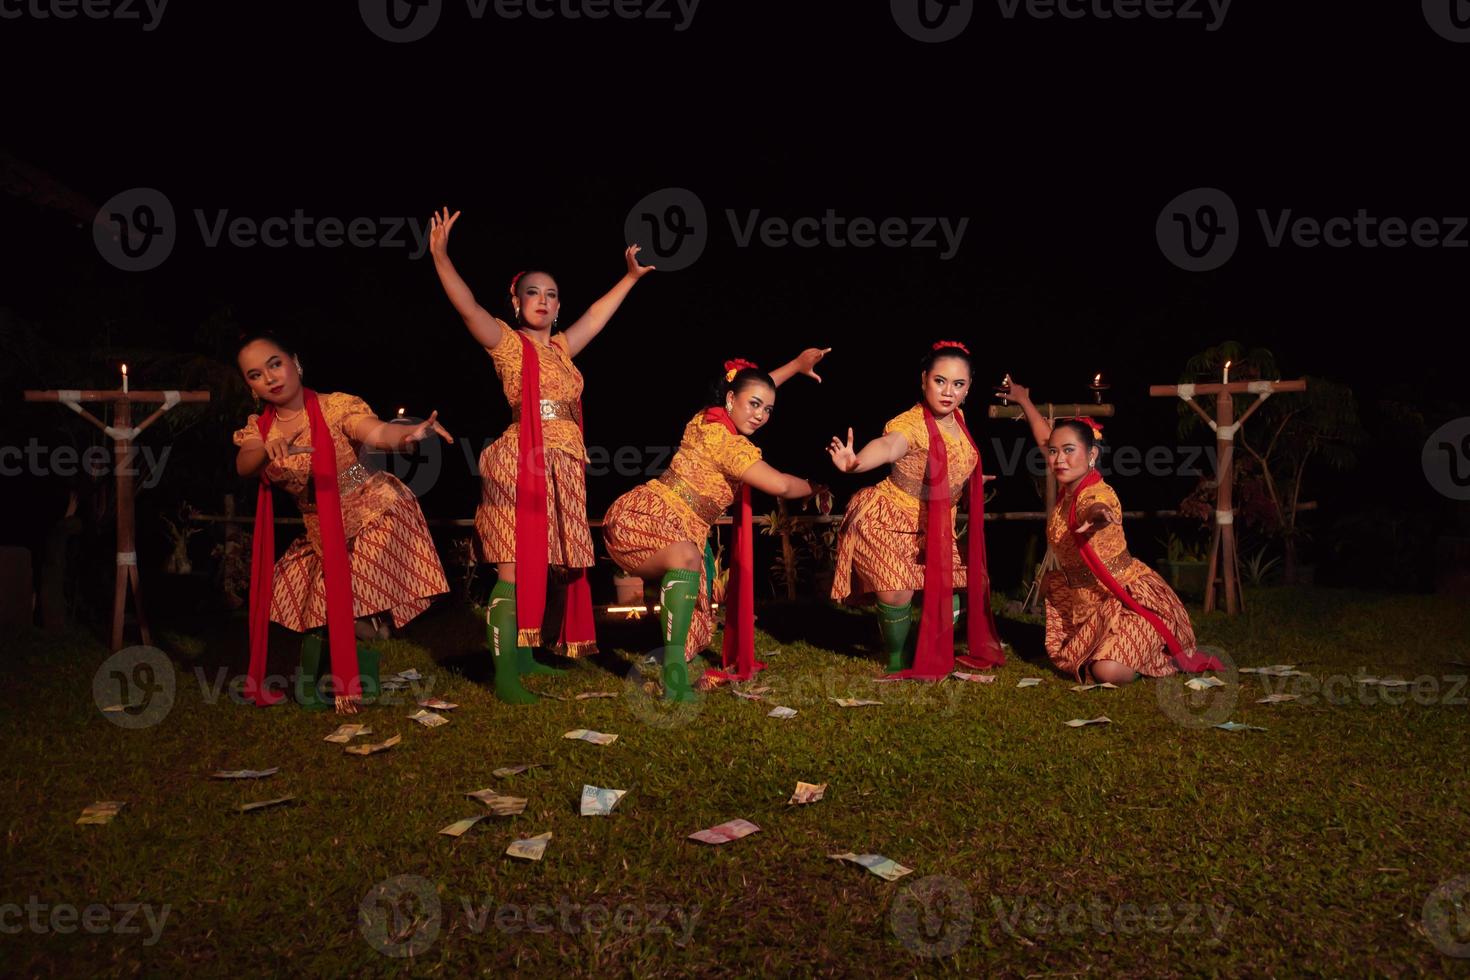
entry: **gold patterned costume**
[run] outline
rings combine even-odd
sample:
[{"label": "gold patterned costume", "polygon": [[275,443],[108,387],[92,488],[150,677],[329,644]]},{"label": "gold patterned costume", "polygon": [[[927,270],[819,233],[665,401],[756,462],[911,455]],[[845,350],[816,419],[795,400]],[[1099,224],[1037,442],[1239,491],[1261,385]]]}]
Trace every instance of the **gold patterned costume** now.
[{"label": "gold patterned costume", "polygon": [[[586,514],[585,449],[577,408],[583,389],[583,377],[573,363],[565,334],[556,334],[547,345],[538,346],[543,442],[547,467],[548,564],[576,568],[592,567],[595,560]],[[502,326],[500,342],[490,352],[514,419],[499,439],[484,450],[479,463],[482,480],[482,500],[475,514],[475,525],[486,562],[515,562],[516,494],[523,348],[517,333]]]},{"label": "gold patterned costume", "polygon": [[[922,406],[918,404],[885,424],[884,435],[897,431],[905,437],[910,450],[890,467],[890,473],[881,483],[858,491],[851,500],[840,528],[832,598],[841,601],[883,591],[922,590],[924,583],[925,514],[922,504],[923,482],[928,459],[929,439]],[[957,528],[958,505],[962,493],[979,458],[962,431],[951,433],[940,427],[945,444],[952,505],[950,526]],[[958,550],[957,535],[953,548],[953,587],[957,590],[967,586],[967,575]]]},{"label": "gold patterned costume", "polygon": [[[358,618],[391,611],[395,625],[401,627],[428,608],[431,597],[448,592],[448,584],[415,495],[389,472],[371,473],[358,461],[359,431],[379,421],[365,402],[349,393],[320,394],[321,410],[333,439],[353,590],[353,617]],[[325,581],[322,572],[320,527],[311,493],[311,454],[298,454],[268,466],[265,472],[272,485],[292,493],[304,517],[307,534],[295,540],[275,565],[270,619],[298,633],[326,625]],[[234,433],[234,445],[261,444],[256,415],[251,415],[245,427]],[[296,447],[312,446],[309,423],[295,442]],[[286,434],[278,417],[272,424],[268,438],[275,439]]]},{"label": "gold patterned costume", "polygon": [[[1080,678],[1082,667],[1093,659],[1119,662],[1146,676],[1165,676],[1178,672],[1161,636],[1145,619],[1130,610],[1099,581],[1086,564],[1068,525],[1072,491],[1063,494],[1047,523],[1048,540],[1060,567],[1047,572],[1040,585],[1045,603],[1045,646],[1055,666]],[[1112,520],[1091,536],[1091,546],[1105,567],[1137,603],[1159,617],[1187,652],[1195,649],[1195,635],[1187,612],[1175,593],[1156,572],[1129,554],[1121,520],[1122,509],[1115,491],[1103,481],[1085,488],[1076,502],[1078,519],[1094,503],[1104,504]]]},{"label": "gold patterned costume", "polygon": [[[706,422],[702,411],[687,423],[679,448],[664,475],[639,486],[618,498],[606,514],[602,531],[610,557],[625,571],[640,568],[657,553],[678,542],[690,542],[699,547],[705,543],[715,522],[736,499],[743,473],[762,458],[760,449],[744,436],[733,434],[720,422]],[[686,644],[686,659],[691,659],[707,646],[713,633],[714,619],[707,593],[707,572],[701,562],[699,593]]]}]

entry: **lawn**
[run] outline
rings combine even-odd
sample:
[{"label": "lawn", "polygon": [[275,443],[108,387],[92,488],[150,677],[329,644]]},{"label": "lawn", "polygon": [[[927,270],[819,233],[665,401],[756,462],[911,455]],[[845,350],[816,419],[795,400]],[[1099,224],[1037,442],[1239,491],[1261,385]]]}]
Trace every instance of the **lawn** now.
[{"label": "lawn", "polygon": [[[364,711],[374,742],[401,733],[392,750],[361,758],[322,740],[344,719],[285,706],[264,710],[235,705],[220,682],[246,659],[243,620],[167,635],[176,668],[173,705],[159,719],[160,693],[123,728],[98,709],[120,691],[106,676],[93,692],[106,649],[88,635],[5,637],[6,682],[0,689],[0,763],[6,775],[1,941],[8,975],[452,975],[520,969],[535,975],[823,974],[1221,975],[1469,973],[1467,954],[1470,812],[1465,805],[1470,651],[1462,605],[1445,598],[1261,589],[1240,618],[1195,615],[1201,642],[1219,647],[1236,666],[1296,664],[1302,676],[1221,673],[1225,686],[1197,694],[1170,680],[1081,693],[1039,661],[1014,657],[992,683],[880,684],[870,619],[823,606],[763,606],[758,651],[772,651],[761,702],[717,692],[673,716],[648,695],[641,670],[656,630],[647,620],[603,629],[605,653],[557,677],[532,677],[528,687],[569,698],[515,709],[497,703],[487,685],[482,623],[466,607],[438,607],[385,646],[385,673],[415,668],[425,677],[408,695],[444,697],[460,706],[434,730],[410,721],[414,696]],[[488,816],[456,840],[437,831],[487,809],[464,794],[487,788],[530,801],[520,816]],[[761,831],[719,847],[688,840],[688,834],[740,817]],[[628,791],[608,817],[578,815],[583,784]],[[893,883],[830,854],[881,854],[914,870]],[[1447,881],[1463,903],[1445,920],[1424,921],[1425,902]],[[512,840],[553,833],[539,864],[504,855]],[[128,804],[109,825],[77,826],[83,807],[110,799]],[[829,784],[820,803],[787,806],[797,781]],[[281,768],[262,781],[212,781],[214,770]],[[578,727],[619,735],[608,747],[560,737]],[[1363,674],[1415,681],[1407,690],[1359,683]],[[241,814],[238,804],[289,795],[289,804]],[[281,634],[272,667],[288,670],[293,652]],[[1227,718],[1266,729],[1231,733],[1209,726]],[[835,697],[879,699],[882,705],[842,708]],[[1071,729],[1064,722],[1106,715],[1112,723]],[[492,769],[529,763],[545,766],[498,778]],[[1267,693],[1298,693],[1293,702],[1256,704]],[[798,710],[788,721],[766,716],[778,704]],[[572,695],[596,690],[618,697],[575,701]]]}]

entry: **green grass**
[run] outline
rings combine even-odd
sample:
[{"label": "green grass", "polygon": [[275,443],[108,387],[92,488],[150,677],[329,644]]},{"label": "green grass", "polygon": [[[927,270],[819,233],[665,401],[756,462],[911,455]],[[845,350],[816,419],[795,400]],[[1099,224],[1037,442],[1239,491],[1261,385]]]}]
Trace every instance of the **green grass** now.
[{"label": "green grass", "polygon": [[[244,664],[243,621],[221,623],[179,652],[176,704],[160,723],[140,730],[119,729],[97,709],[91,683],[106,651],[89,637],[28,634],[5,641],[6,682],[0,690],[4,903],[170,906],[157,942],[140,914],[140,934],[60,934],[28,928],[0,939],[8,975],[465,974],[518,968],[534,975],[855,974],[1397,975],[1467,971],[1467,961],[1442,955],[1420,924],[1425,900],[1440,883],[1470,873],[1464,788],[1470,716],[1448,661],[1470,661],[1462,607],[1446,599],[1319,591],[1252,591],[1248,614],[1196,618],[1202,642],[1220,646],[1240,665],[1296,662],[1318,679],[1357,673],[1439,678],[1439,698],[1361,699],[1351,683],[1344,703],[1254,704],[1260,693],[1301,683],[1244,676],[1214,696],[1238,699],[1228,716],[1269,730],[1236,734],[1182,724],[1161,708],[1162,681],[1080,694],[1042,664],[1013,658],[995,684],[879,685],[868,619],[826,608],[764,606],[758,651],[779,649],[762,681],[776,690],[758,704],[717,692],[672,728],[620,674],[655,642],[648,621],[603,631],[621,650],[529,686],[553,693],[618,690],[620,698],[506,708],[487,689],[481,626],[465,608],[437,609],[385,647],[389,672],[414,667],[433,680],[427,692],[459,703],[450,725],[428,731],[407,720],[413,704],[371,708],[358,718],[404,742],[388,753],[358,759],[321,740],[340,719],[284,706],[265,711],[207,699],[192,671]],[[382,956],[359,930],[359,906],[376,884],[403,874],[426,878],[439,899],[438,936],[411,960]],[[523,816],[485,819],[458,841],[435,832],[483,808],[462,794],[488,786],[531,800]],[[963,940],[948,958],[919,956],[911,911],[934,875],[951,899],[916,935]],[[761,833],[718,848],[685,840],[687,834],[740,816],[758,823]],[[879,852],[915,870],[894,884],[827,854]],[[583,783],[629,791],[608,819],[576,815]],[[544,934],[497,929],[497,908],[552,907]],[[578,933],[572,906],[624,907],[623,927]],[[534,865],[503,856],[513,838],[553,831],[545,860]],[[1134,906],[1161,916],[1167,905],[1171,930],[1098,928]],[[75,826],[83,807],[97,800],[129,801],[110,826]],[[276,767],[282,772],[257,784],[209,781],[212,770]],[[825,801],[801,808],[784,805],[798,780],[829,783]],[[609,748],[561,739],[579,726],[620,734]],[[291,793],[294,805],[241,815],[234,805]],[[661,906],[682,910],[669,935],[646,927]],[[491,769],[530,761],[551,766],[498,780]],[[883,706],[842,710],[827,697],[875,697]],[[1101,714],[1115,724],[1073,730],[1062,722]],[[273,667],[288,669],[293,653],[282,635]],[[788,722],[765,717],[779,703],[800,711]],[[1046,678],[1036,689],[1014,687],[1026,675]],[[1069,907],[1064,929],[1045,919]]]}]

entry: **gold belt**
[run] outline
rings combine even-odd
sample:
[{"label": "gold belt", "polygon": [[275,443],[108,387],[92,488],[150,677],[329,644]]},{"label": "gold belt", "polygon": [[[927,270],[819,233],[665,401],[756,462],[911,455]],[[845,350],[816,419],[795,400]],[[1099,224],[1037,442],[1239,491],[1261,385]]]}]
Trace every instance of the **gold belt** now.
[{"label": "gold belt", "polygon": [[[581,418],[579,402],[573,401],[565,401],[549,399],[540,399],[540,416],[542,421],[561,420],[580,423]],[[512,422],[520,423],[522,413],[520,403],[516,402],[512,407]]]},{"label": "gold belt", "polygon": [[[907,476],[896,469],[891,469],[887,478],[897,489],[921,501],[929,499],[929,495],[924,486],[923,480]],[[950,500],[957,502],[966,484],[962,483],[950,488]]]},{"label": "gold belt", "polygon": [[682,501],[689,506],[700,520],[707,524],[713,525],[724,512],[725,508],[716,501],[701,493],[676,474],[673,470],[669,468],[657,477],[657,481],[668,487]]},{"label": "gold belt", "polygon": [[[1085,565],[1061,568],[1069,586],[1076,588],[1083,588],[1100,584],[1100,580],[1094,575],[1091,569]],[[1103,561],[1104,568],[1115,578],[1132,564],[1133,559],[1130,553],[1125,549],[1112,557]]]}]

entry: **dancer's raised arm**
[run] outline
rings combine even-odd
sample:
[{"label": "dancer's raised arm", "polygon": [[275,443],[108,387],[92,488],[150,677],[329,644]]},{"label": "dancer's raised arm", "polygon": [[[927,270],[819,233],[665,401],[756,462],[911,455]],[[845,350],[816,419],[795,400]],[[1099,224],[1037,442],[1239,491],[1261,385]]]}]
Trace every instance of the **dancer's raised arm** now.
[{"label": "dancer's raised arm", "polygon": [[758,490],[776,497],[788,499],[798,499],[812,496],[813,488],[809,482],[801,478],[781,472],[763,461],[756,461],[740,477],[741,481]]},{"label": "dancer's raised arm", "polygon": [[899,432],[892,432],[871,441],[858,452],[853,450],[853,430],[849,428],[846,442],[834,435],[827,449],[837,469],[845,473],[862,473],[884,465],[891,465],[909,452],[908,440]]},{"label": "dancer's raised arm", "polygon": [[1012,380],[1003,396],[1015,401],[1022,410],[1028,422],[1037,445],[1045,452],[1048,446],[1052,428],[1052,424],[1042,417],[1030,399],[1028,388]]},{"label": "dancer's raised arm", "polygon": [[625,250],[626,273],[607,293],[595,302],[565,331],[570,355],[575,357],[601,332],[626,297],[634,284],[645,275],[657,267],[650,265],[640,265],[636,256],[642,247],[634,243]]},{"label": "dancer's raised arm", "polygon": [[833,348],[810,348],[805,350],[790,362],[770,372],[771,379],[779,386],[798,374],[805,374],[821,384],[822,379],[816,374],[814,368]]},{"label": "dancer's raised arm", "polygon": [[456,211],[451,215],[446,208],[431,216],[430,251],[436,271],[447,296],[477,342],[488,350],[498,346],[505,324],[478,304],[472,291],[455,269],[447,254],[447,245],[450,231],[462,212]]}]

